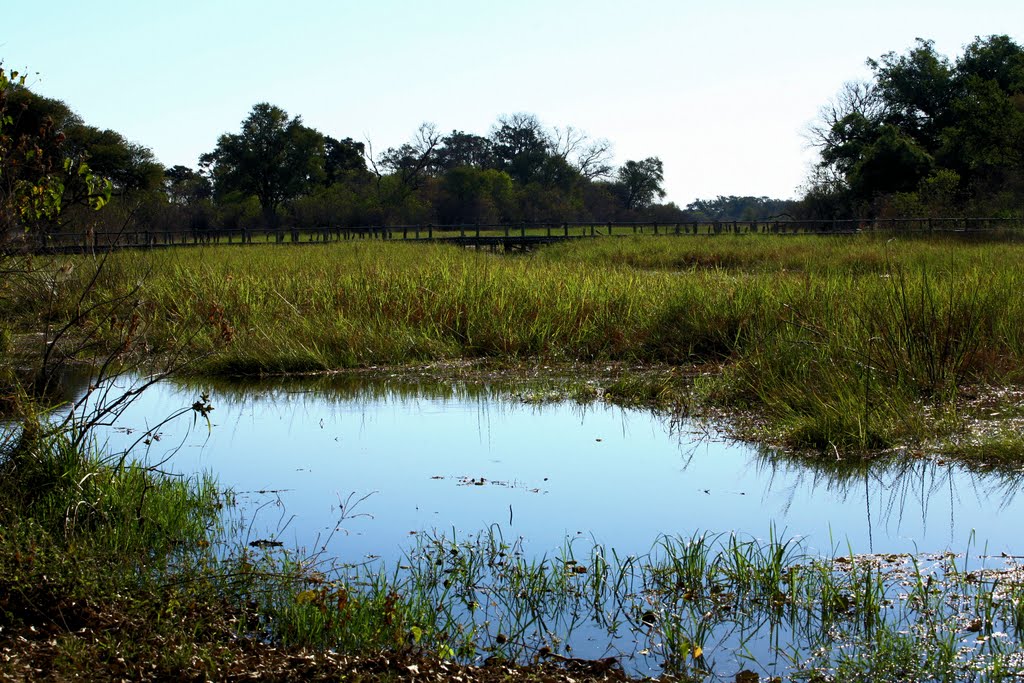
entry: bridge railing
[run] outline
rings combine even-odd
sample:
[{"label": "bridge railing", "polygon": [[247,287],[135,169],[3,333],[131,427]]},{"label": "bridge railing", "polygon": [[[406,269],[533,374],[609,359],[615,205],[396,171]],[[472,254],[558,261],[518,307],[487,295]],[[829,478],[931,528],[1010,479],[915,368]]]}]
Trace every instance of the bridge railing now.
[{"label": "bridge railing", "polygon": [[104,251],[125,248],[143,249],[222,244],[284,244],[337,242],[353,240],[447,241],[470,244],[477,240],[492,243],[541,242],[571,239],[642,235],[706,235],[739,234],[743,235],[852,234],[875,232],[910,233],[1019,233],[1024,237],[1024,218],[947,217],[943,218],[909,218],[798,220],[784,219],[733,221],[643,222],[518,222],[441,225],[431,224],[262,228],[221,228],[205,230],[140,230],[60,232],[23,237],[23,246],[30,250],[44,252]]}]

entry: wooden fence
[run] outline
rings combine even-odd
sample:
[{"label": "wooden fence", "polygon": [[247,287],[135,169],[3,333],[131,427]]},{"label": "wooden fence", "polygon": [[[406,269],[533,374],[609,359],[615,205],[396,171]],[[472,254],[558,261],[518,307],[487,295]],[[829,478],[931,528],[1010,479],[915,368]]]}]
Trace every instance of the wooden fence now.
[{"label": "wooden fence", "polygon": [[122,249],[143,249],[228,244],[310,244],[365,240],[399,240],[417,242],[446,242],[471,247],[507,250],[526,249],[563,240],[638,235],[711,236],[725,234],[760,235],[835,235],[877,232],[898,233],[951,233],[988,234],[999,232],[1024,236],[1024,218],[952,218],[796,220],[708,221],[662,223],[656,222],[551,223],[535,222],[447,225],[415,225],[296,228],[251,228],[196,230],[156,230],[72,233],[52,233],[19,237],[19,249],[43,253],[76,253]]}]

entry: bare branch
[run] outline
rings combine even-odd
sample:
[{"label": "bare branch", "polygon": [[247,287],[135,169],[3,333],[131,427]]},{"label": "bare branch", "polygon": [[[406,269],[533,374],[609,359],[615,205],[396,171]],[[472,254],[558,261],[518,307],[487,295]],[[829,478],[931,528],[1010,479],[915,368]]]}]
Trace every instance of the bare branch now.
[{"label": "bare branch", "polygon": [[858,114],[870,121],[879,121],[885,115],[885,105],[875,85],[867,81],[847,81],[836,95],[825,105],[819,109],[817,119],[808,126],[803,135],[811,147],[823,149],[833,143],[832,136],[834,128],[851,114]]},{"label": "bare branch", "polygon": [[591,180],[610,177],[612,173],[612,167],[610,163],[612,158],[612,144],[605,138],[592,139],[586,132],[568,125],[565,129],[554,127],[550,136],[551,144],[554,155],[561,158],[574,168],[584,177]]}]

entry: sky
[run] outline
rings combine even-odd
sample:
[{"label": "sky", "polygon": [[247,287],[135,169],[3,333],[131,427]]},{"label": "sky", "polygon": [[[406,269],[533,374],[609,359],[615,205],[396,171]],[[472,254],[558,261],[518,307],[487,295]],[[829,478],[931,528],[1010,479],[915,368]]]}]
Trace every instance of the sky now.
[{"label": "sky", "polygon": [[546,126],[571,126],[613,143],[616,165],[657,155],[664,163],[666,199],[681,205],[722,195],[798,197],[816,154],[806,140],[805,130],[845,81],[871,78],[866,59],[909,49],[917,37],[934,40],[937,51],[952,58],[977,36],[1004,34],[1024,43],[1024,4],[1021,0],[824,2],[820,0],[778,0],[770,3],[733,0],[414,0],[291,0],[287,2],[208,0],[109,0],[102,3],[56,0],[41,3],[0,0],[0,59],[8,69],[28,70],[33,90],[64,101],[89,124],[115,131],[150,148],[162,164],[195,167],[200,154],[213,150],[221,133],[237,132],[254,104],[268,101],[330,136],[371,142],[377,152],[410,140],[422,122],[434,122],[442,132],[459,130],[486,135],[500,115],[533,112]]}]

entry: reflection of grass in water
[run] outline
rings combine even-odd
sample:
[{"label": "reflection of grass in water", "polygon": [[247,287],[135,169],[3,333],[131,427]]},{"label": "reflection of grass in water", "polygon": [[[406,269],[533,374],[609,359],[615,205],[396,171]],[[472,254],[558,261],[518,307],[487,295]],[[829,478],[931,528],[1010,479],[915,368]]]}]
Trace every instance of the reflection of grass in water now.
[{"label": "reflection of grass in water", "polygon": [[[621,401],[614,388],[634,384],[659,389],[679,378],[671,369],[661,369],[645,378],[608,376],[592,378],[576,368],[553,368],[573,375],[526,377],[519,368],[482,366],[472,368],[474,382],[465,380],[466,368],[457,376],[442,368],[423,368],[414,373],[366,372],[297,377],[225,379],[178,379],[175,384],[195,391],[216,390],[215,403],[240,404],[253,400],[277,407],[309,400],[321,403],[417,401],[421,399],[463,401],[492,405],[537,404],[536,411],[549,402],[562,402],[575,395],[581,416],[594,401]],[[1015,450],[1020,436],[1015,432],[1006,435],[1004,457],[998,457],[997,443],[988,440],[983,447],[958,443],[954,446],[970,454],[969,458],[942,456],[920,449],[904,449],[865,457],[833,450],[827,458],[814,451],[792,451],[762,447],[755,450],[752,462],[770,491],[776,479],[784,481],[789,491],[823,489],[842,499],[869,497],[870,513],[882,520],[900,519],[907,505],[921,506],[930,499],[960,495],[954,489],[967,488],[990,501],[995,508],[1006,507],[1024,484]],[[702,432],[702,423],[670,410],[654,414],[668,433],[697,449],[703,438],[714,438],[717,432]],[[683,452],[681,461],[685,469],[690,458]]]},{"label": "reflection of grass in water", "polygon": [[819,454],[782,451],[761,447],[756,453],[754,463],[770,487],[777,476],[784,481],[792,492],[823,488],[841,500],[852,498],[863,499],[878,522],[901,521],[906,510],[918,511],[931,500],[948,499],[953,515],[957,507],[960,489],[966,489],[988,501],[994,514],[1009,505],[1021,492],[1024,480],[1019,464],[1013,461],[945,460],[937,456],[927,456],[922,452],[899,451],[871,457],[822,458]]},{"label": "reflection of grass in water", "polygon": [[636,369],[618,364],[597,366],[587,365],[549,364],[541,368],[523,363],[509,364],[474,363],[306,375],[288,375],[259,378],[183,377],[172,380],[176,385],[197,391],[215,391],[217,400],[230,404],[241,404],[255,397],[269,398],[308,395],[328,403],[426,399],[435,400],[507,400],[538,405],[571,401],[581,405],[602,401],[618,405],[648,407],[678,418],[686,414],[679,401],[684,395],[689,379],[674,367],[657,364]]}]

